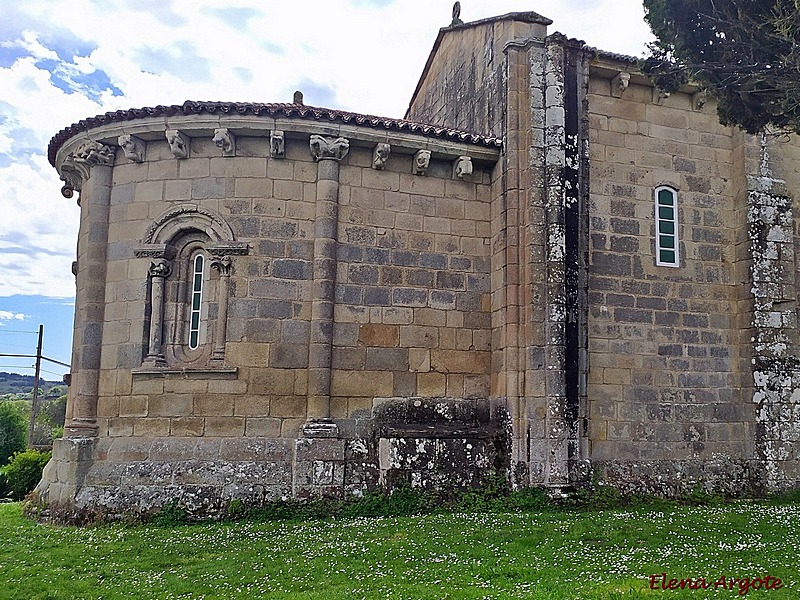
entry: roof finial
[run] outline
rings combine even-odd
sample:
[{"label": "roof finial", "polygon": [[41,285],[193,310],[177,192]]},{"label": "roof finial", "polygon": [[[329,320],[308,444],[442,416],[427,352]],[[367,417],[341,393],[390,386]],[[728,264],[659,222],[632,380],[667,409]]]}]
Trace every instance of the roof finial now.
[{"label": "roof finial", "polygon": [[460,19],[461,7],[460,1],[456,1],[453,6],[452,13],[452,21],[450,25],[451,27],[464,24],[462,23],[464,22]]},{"label": "roof finial", "polygon": [[298,105],[304,105],[303,92],[298,90],[294,92],[293,99],[293,104]]}]

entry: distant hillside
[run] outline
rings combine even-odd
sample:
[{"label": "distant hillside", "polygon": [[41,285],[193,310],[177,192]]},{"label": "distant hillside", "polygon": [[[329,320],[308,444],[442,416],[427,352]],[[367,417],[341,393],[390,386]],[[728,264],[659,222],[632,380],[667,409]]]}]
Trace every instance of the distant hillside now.
[{"label": "distant hillside", "polygon": [[[0,372],[0,395],[7,394],[15,394],[28,393],[32,391],[34,382],[34,377],[30,375],[23,375],[14,373]],[[48,381],[40,378],[39,383],[39,387],[46,393],[55,386],[64,386],[63,381]]]}]

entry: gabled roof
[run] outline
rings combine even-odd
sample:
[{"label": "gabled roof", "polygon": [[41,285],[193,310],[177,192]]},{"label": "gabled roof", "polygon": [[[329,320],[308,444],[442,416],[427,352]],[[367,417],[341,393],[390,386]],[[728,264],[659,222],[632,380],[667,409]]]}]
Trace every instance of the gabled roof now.
[{"label": "gabled roof", "polygon": [[136,109],[120,110],[82,120],[62,130],[51,139],[48,148],[48,159],[54,166],[57,152],[66,141],[74,136],[103,125],[156,117],[200,115],[248,115],[272,118],[290,118],[351,124],[385,130],[410,132],[426,136],[490,147],[502,147],[502,140],[489,136],[400,119],[394,119],[299,104],[277,103],[252,103],[187,101],[180,105],[161,105]]}]

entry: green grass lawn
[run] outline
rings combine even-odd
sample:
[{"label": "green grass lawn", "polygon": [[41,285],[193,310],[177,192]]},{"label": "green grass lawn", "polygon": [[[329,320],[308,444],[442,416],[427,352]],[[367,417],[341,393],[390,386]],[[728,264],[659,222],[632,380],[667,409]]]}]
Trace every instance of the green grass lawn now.
[{"label": "green grass lawn", "polygon": [[[22,518],[19,504],[0,504],[0,598],[29,599],[307,598],[311,599],[458,598],[595,599],[766,598],[773,600],[800,599],[800,504],[776,505],[758,502],[739,502],[718,507],[665,506],[590,512],[495,513],[445,514],[400,518],[355,518],[301,522],[232,522],[170,527],[109,525],[81,528],[39,525]],[[757,590],[723,589],[720,578],[763,578],[768,575],[782,579],[782,590]],[[669,579],[706,578],[709,589],[661,590],[663,571]],[[649,575],[658,574],[652,590]]]}]

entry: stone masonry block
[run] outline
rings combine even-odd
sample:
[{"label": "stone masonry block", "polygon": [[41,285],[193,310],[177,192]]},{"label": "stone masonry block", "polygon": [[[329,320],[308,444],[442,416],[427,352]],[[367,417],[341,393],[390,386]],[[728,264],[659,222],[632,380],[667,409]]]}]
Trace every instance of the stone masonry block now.
[{"label": "stone masonry block", "polygon": [[205,435],[211,437],[239,437],[244,436],[245,428],[245,419],[241,417],[207,417],[205,420]]},{"label": "stone masonry block", "polygon": [[298,439],[295,443],[295,459],[298,461],[344,461],[345,440],[337,439],[326,439]]},{"label": "stone masonry block", "polygon": [[396,347],[399,343],[399,327],[395,325],[371,324],[360,324],[358,332],[358,341],[359,345],[374,347]]},{"label": "stone masonry block", "polygon": [[153,417],[166,417],[192,416],[194,408],[192,396],[188,395],[176,395],[153,396],[148,403],[149,407],[148,412],[148,416]]},{"label": "stone masonry block", "polygon": [[332,395],[347,397],[373,397],[378,396],[384,397],[392,395],[393,384],[392,373],[388,371],[341,371],[335,370],[332,376]]},{"label": "stone masonry block", "polygon": [[230,416],[234,414],[234,409],[235,395],[197,395],[194,400],[194,416]]},{"label": "stone masonry block", "polygon": [[179,417],[171,419],[170,426],[170,432],[172,436],[195,437],[203,436],[204,431],[204,419],[200,417]]},{"label": "stone masonry block", "polygon": [[257,418],[251,417],[246,419],[245,434],[248,437],[261,437],[276,438],[280,436],[281,430],[281,420],[276,418]]}]

